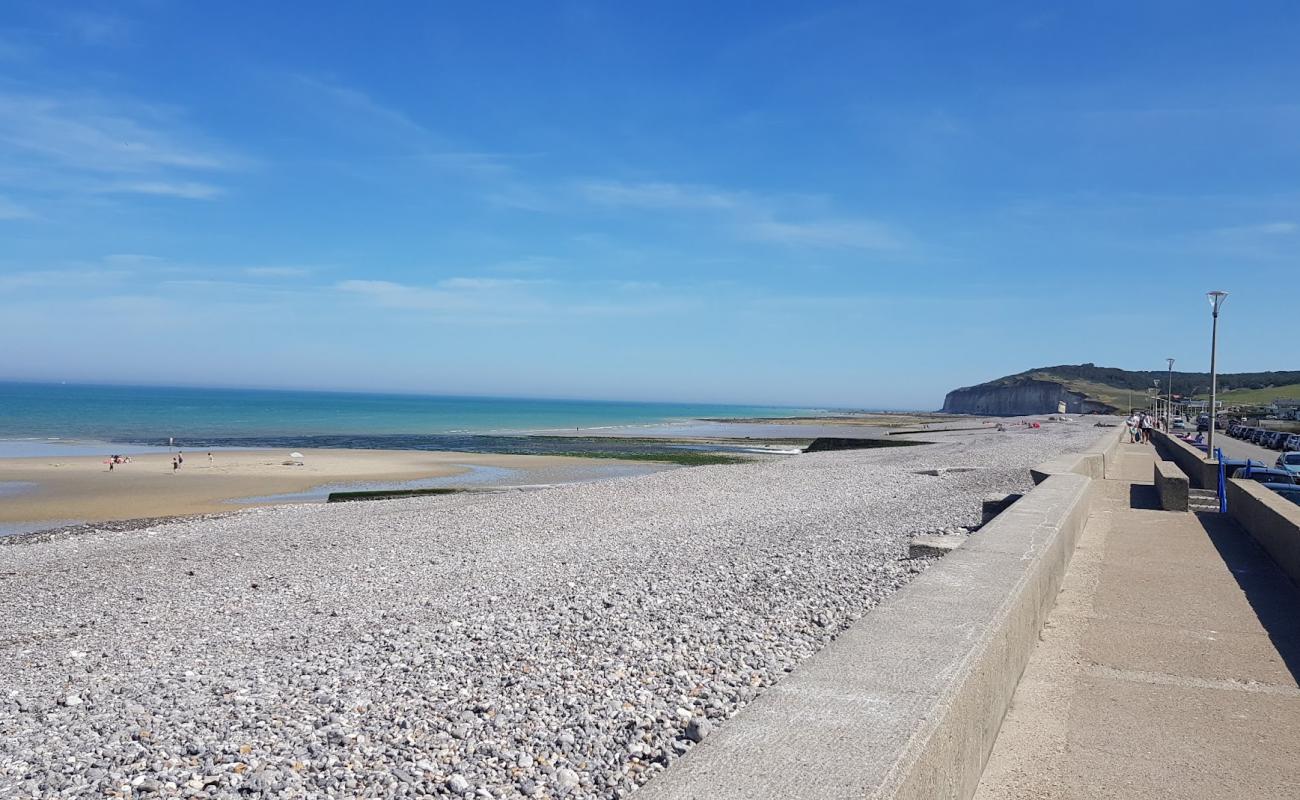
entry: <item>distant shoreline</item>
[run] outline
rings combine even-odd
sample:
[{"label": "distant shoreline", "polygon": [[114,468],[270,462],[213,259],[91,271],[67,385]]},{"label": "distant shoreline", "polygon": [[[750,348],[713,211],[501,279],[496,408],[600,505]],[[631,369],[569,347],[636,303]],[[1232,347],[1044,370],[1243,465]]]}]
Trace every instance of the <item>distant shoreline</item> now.
[{"label": "distant shoreline", "polygon": [[[469,485],[533,484],[595,480],[614,475],[793,453],[820,436],[856,435],[883,439],[885,430],[951,419],[942,415],[864,413],[789,417],[740,417],[626,426],[606,426],[595,432],[494,435],[489,434],[244,436],[177,439],[175,448],[137,443],[79,442],[37,441],[37,455],[0,458],[0,482],[15,487],[0,510],[0,538],[29,537],[54,529],[74,532],[104,524],[129,525],[138,520],[159,520],[228,513],[242,507],[321,501],[329,488],[338,491]],[[113,453],[131,456],[131,463],[107,468],[106,458]],[[457,477],[478,470],[495,470],[518,474]],[[170,469],[174,452],[186,453],[181,469]],[[288,454],[302,452],[300,464]]]},{"label": "distant shoreline", "polygon": [[569,482],[668,469],[671,465],[551,456],[384,450],[267,449],[213,452],[211,460],[203,450],[185,450],[184,462],[175,467],[168,452],[132,455],[129,463],[109,465],[106,456],[41,457],[0,459],[0,484],[20,485],[19,490],[7,493],[0,507],[0,537],[58,528],[78,528],[90,524],[229,513],[251,507],[322,501],[330,488],[381,488],[391,486],[524,485]]}]

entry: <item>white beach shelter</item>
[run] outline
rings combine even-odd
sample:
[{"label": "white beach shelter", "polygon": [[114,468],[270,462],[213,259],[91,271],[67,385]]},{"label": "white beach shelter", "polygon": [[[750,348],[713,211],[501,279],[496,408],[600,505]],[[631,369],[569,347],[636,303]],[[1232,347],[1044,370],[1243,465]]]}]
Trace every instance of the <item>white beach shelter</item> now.
[{"label": "white beach shelter", "polygon": [[301,460],[305,457],[301,453],[297,452],[292,452],[289,457],[297,462],[297,465],[303,465],[303,461]]}]

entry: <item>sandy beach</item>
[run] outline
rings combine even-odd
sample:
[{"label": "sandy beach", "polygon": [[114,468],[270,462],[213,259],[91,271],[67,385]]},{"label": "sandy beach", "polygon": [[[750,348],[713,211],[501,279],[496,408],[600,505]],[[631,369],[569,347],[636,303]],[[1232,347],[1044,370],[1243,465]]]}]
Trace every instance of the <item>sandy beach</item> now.
[{"label": "sandy beach", "polygon": [[[301,492],[324,485],[356,483],[388,483],[468,474],[474,466],[518,470],[516,484],[556,482],[556,473],[584,466],[590,469],[610,469],[612,462],[560,457],[448,452],[308,449],[298,451],[304,458],[292,459],[286,450],[213,451],[211,461],[205,451],[185,453],[183,466],[174,471],[168,452],[133,455],[128,464],[117,464],[110,472],[104,456],[42,457],[0,459],[0,487],[13,481],[0,503],[0,525],[44,521],[91,522],[226,512],[248,507],[231,500]],[[249,505],[270,505],[264,501]]]}]

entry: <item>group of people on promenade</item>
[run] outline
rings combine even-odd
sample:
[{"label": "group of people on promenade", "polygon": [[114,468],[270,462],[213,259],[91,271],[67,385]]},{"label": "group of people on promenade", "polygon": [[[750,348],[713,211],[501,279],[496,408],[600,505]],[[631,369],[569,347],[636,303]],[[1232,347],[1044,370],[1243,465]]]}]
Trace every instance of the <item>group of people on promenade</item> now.
[{"label": "group of people on promenade", "polygon": [[1151,431],[1162,427],[1163,421],[1146,411],[1134,411],[1126,422],[1131,443],[1151,444]]}]

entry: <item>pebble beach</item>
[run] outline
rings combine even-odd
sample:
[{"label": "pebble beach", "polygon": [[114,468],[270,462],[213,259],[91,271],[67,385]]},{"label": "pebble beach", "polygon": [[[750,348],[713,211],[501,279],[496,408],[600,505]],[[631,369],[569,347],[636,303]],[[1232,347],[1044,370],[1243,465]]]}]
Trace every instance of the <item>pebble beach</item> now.
[{"label": "pebble beach", "polygon": [[134,530],[93,532],[0,547],[0,797],[543,797],[624,798],[724,725],[750,702],[928,565],[906,557],[912,535],[976,528],[984,495],[1029,489],[1031,465],[1093,444],[1104,431],[1082,421],[1000,431],[925,432],[926,446],[807,454],[540,489],[363,503],[276,506]]}]

